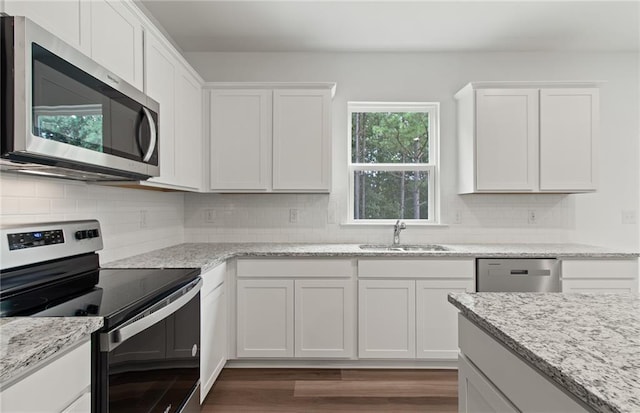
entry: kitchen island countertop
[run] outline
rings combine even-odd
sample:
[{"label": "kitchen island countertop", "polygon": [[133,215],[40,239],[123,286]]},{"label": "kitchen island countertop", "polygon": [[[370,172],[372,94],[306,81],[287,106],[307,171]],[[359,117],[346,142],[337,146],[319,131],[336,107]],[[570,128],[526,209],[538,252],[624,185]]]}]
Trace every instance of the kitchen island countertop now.
[{"label": "kitchen island countertop", "polygon": [[449,301],[459,309],[465,317],[485,331],[558,386],[598,412],[640,412],[640,299],[639,295],[590,293],[573,294],[561,293],[449,293]]}]

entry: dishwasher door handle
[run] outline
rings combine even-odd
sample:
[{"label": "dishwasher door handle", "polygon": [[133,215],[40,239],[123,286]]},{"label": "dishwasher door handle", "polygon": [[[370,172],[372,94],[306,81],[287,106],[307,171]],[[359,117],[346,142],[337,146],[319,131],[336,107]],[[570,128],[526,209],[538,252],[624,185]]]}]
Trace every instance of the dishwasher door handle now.
[{"label": "dishwasher door handle", "polygon": [[520,270],[516,269],[512,269],[511,271],[510,269],[510,275],[515,276],[550,276],[551,274],[551,270],[545,269],[534,270],[530,271],[525,269]]}]

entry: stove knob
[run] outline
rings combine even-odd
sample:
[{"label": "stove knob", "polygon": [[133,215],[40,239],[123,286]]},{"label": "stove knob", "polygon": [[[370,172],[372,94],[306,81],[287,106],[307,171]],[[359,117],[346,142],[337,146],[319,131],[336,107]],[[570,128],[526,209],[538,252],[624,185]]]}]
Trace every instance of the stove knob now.
[{"label": "stove knob", "polygon": [[78,240],[86,239],[87,235],[86,231],[77,231],[75,234],[75,238]]},{"label": "stove knob", "polygon": [[88,315],[87,311],[80,309],[79,309],[75,312],[75,316],[86,316]]}]

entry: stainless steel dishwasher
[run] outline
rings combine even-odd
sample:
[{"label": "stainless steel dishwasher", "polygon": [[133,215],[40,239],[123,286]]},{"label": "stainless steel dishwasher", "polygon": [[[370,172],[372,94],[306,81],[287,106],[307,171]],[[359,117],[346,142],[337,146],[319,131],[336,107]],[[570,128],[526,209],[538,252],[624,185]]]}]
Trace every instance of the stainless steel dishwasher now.
[{"label": "stainless steel dishwasher", "polygon": [[560,262],[556,259],[477,259],[476,282],[478,292],[560,292]]}]

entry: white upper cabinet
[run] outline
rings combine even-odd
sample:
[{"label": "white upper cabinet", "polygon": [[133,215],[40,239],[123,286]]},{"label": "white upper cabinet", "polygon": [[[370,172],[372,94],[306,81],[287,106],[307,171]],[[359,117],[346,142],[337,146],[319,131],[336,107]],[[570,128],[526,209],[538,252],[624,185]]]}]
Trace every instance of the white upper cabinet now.
[{"label": "white upper cabinet", "polygon": [[329,90],[275,90],[273,98],[273,189],[287,191],[309,191],[328,192],[330,188],[331,126],[331,99]]},{"label": "white upper cabinet", "polygon": [[89,3],[91,8],[90,17],[91,39],[91,55],[93,59],[126,81],[141,90],[143,89],[143,30],[142,23],[126,3],[121,1],[94,0]]},{"label": "white upper cabinet", "polygon": [[538,90],[526,89],[487,89],[476,91],[476,186],[478,190],[529,191],[534,189],[537,169],[538,105]]},{"label": "white upper cabinet", "polygon": [[488,82],[469,84],[456,94],[458,109],[459,193],[515,193],[548,192],[571,193],[594,191],[596,168],[595,156],[599,118],[598,90],[595,83]]},{"label": "white upper cabinet", "polygon": [[331,100],[335,84],[295,84],[279,85],[242,83],[228,84],[212,84],[210,96],[211,121],[210,140],[210,190],[216,192],[329,192],[331,183]]},{"label": "white upper cabinet", "polygon": [[145,57],[146,64],[145,87],[146,93],[160,104],[159,125],[160,176],[142,184],[186,190],[199,190],[202,180],[202,90],[198,79],[193,76],[167,46],[156,36],[148,34],[146,38]]},{"label": "white upper cabinet", "polygon": [[115,74],[108,81],[117,82],[121,79],[141,90],[143,89],[143,24],[134,10],[134,5],[123,1],[105,0],[64,0],[42,1],[8,0],[4,4],[5,13],[17,16],[25,16],[90,57]]},{"label": "white upper cabinet", "polygon": [[154,36],[147,36],[145,55],[146,65],[149,68],[153,66],[153,70],[148,70],[146,74],[146,92],[150,97],[158,102],[160,106],[158,133],[159,134],[160,176],[151,180],[164,183],[172,182],[175,176],[174,154],[173,150],[175,139],[175,103],[176,99],[175,92],[176,63],[171,55]]},{"label": "white upper cabinet", "polygon": [[589,88],[587,89],[541,89],[540,94],[540,187],[541,191],[590,190],[595,190],[596,155],[599,120],[599,94],[597,89]]},{"label": "white upper cabinet", "polygon": [[203,158],[202,153],[203,140],[202,123],[202,89],[198,80],[183,65],[179,65],[176,80],[176,94],[175,119],[176,125],[174,146],[175,156],[176,182],[179,186],[194,189],[199,189],[203,180],[202,167]]},{"label": "white upper cabinet", "polygon": [[91,55],[91,32],[89,23],[92,3],[82,0],[46,1],[6,0],[4,3],[4,12],[13,16],[25,16],[71,45],[82,51],[89,56]]},{"label": "white upper cabinet", "polygon": [[239,89],[237,90],[211,90],[211,97],[210,172],[210,186],[212,190],[243,190],[266,191],[269,187],[271,164],[271,131],[272,91],[255,89]]}]

